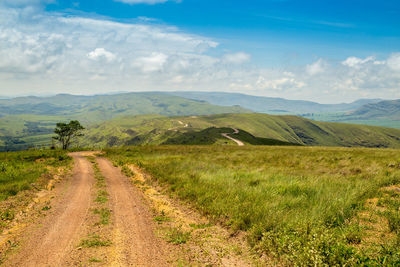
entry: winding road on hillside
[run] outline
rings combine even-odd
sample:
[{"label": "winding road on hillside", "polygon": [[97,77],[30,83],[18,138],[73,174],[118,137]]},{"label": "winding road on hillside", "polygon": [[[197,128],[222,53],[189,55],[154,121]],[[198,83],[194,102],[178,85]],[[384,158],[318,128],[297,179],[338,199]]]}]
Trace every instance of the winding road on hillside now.
[{"label": "winding road on hillside", "polygon": [[[5,266],[70,266],[69,255],[78,249],[81,240],[86,237],[83,230],[86,216],[90,216],[93,203],[93,193],[95,181],[93,169],[91,163],[84,157],[94,154],[89,152],[70,153],[74,160],[73,174],[62,188],[58,189],[57,197],[52,204],[52,212],[38,222],[34,222],[26,231],[25,238],[16,254],[11,256],[6,262]],[[154,235],[154,224],[150,212],[139,191],[131,185],[127,177],[122,174],[119,169],[113,166],[109,160],[99,157],[97,161],[100,169],[106,181],[107,189],[112,207],[112,223],[113,233],[111,237],[113,254],[107,256],[112,266],[167,266],[164,254],[166,243]]]},{"label": "winding road on hillside", "polygon": [[230,136],[232,134],[238,134],[239,132],[239,130],[234,128],[231,128],[235,131],[232,133],[221,133],[222,136],[233,141],[239,146],[244,146],[244,143],[241,141]]}]

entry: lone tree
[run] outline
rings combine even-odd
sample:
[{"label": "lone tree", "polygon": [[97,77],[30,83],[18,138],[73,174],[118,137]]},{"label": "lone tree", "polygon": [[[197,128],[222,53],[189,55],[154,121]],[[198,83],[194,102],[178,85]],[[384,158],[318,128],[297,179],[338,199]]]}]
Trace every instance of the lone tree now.
[{"label": "lone tree", "polygon": [[85,129],[80,123],[79,121],[75,120],[74,120],[67,123],[57,123],[54,132],[58,136],[53,137],[53,139],[58,140],[62,145],[62,149],[66,150],[70,146],[72,139],[79,136],[83,136],[84,135],[80,132]]}]

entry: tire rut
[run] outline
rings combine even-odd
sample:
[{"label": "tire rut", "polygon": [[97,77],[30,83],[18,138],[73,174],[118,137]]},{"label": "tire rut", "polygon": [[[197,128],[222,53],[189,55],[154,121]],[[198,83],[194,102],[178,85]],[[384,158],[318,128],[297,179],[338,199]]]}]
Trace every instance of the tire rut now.
[{"label": "tire rut", "polygon": [[70,153],[74,160],[74,165],[73,174],[65,191],[58,202],[54,203],[54,212],[47,216],[40,225],[34,225],[34,229],[28,229],[26,234],[27,238],[17,255],[7,261],[6,266],[66,266],[65,259],[72,250],[79,237],[79,234],[91,204],[91,196],[90,192],[94,183],[93,172],[90,162],[84,158],[83,153]]},{"label": "tire rut", "polygon": [[122,174],[120,170],[112,165],[110,161],[104,158],[96,158],[100,169],[105,178],[110,195],[110,199],[113,212],[114,232],[113,240],[115,250],[113,255],[114,259],[113,266],[169,266],[166,260],[164,253],[165,249],[162,240],[155,236],[152,218],[139,190],[134,187],[126,176]]}]

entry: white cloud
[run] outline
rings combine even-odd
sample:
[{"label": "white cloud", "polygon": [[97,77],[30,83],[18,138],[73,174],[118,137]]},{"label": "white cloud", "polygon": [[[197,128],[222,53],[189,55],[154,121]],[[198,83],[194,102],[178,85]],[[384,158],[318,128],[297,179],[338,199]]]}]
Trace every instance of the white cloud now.
[{"label": "white cloud", "polygon": [[306,85],[303,81],[299,81],[294,78],[288,77],[284,77],[277,79],[268,79],[262,76],[260,76],[257,81],[256,84],[259,89],[265,89],[276,90],[280,91],[290,89],[297,89],[302,88]]},{"label": "white cloud", "polygon": [[346,60],[342,62],[342,64],[349,67],[358,69],[359,68],[364,64],[370,62],[374,62],[375,60],[375,58],[371,56],[364,59],[359,58],[355,57],[350,57],[346,59]]},{"label": "white cloud", "polygon": [[310,75],[315,75],[324,72],[327,66],[326,62],[322,59],[318,59],[317,61],[313,63],[306,66],[306,72]]},{"label": "white cloud", "polygon": [[223,61],[227,63],[238,64],[242,64],[246,62],[250,61],[251,57],[249,54],[242,52],[237,52],[239,53],[227,54],[223,56]]},{"label": "white cloud", "polygon": [[57,61],[59,56],[63,54],[66,48],[63,36],[55,33],[32,34],[28,35],[13,29],[4,29],[0,34],[0,72],[9,72],[19,74],[46,72],[53,67]]},{"label": "white cloud", "polygon": [[400,98],[400,53],[394,53],[378,60],[371,56],[364,58],[350,57],[339,62],[322,58],[310,63],[294,66],[287,65],[283,67],[260,67],[253,64],[251,56],[245,52],[234,52],[227,54],[218,49],[219,43],[209,38],[184,32],[176,27],[155,24],[131,23],[121,23],[108,20],[82,17],[69,17],[37,10],[5,7],[0,9],[0,95],[15,94],[32,94],[65,92],[90,94],[117,91],[199,90],[230,91],[296,99],[308,99],[329,102],[347,101],[362,97]]},{"label": "white cloud", "polygon": [[153,52],[151,55],[145,57],[141,57],[136,60],[133,64],[134,66],[138,67],[144,72],[150,72],[161,71],[168,58],[168,56],[162,53]]},{"label": "white cloud", "polygon": [[96,48],[96,49],[87,54],[87,57],[92,60],[106,60],[107,62],[111,62],[115,60],[117,56],[103,48]]},{"label": "white cloud", "polygon": [[400,71],[400,53],[394,53],[389,57],[387,61],[387,65],[393,70],[398,71]]}]

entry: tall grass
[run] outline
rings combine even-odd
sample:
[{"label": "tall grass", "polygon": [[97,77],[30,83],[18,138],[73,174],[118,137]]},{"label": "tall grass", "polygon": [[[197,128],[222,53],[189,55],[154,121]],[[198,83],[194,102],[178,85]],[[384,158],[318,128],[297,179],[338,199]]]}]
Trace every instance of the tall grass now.
[{"label": "tall grass", "polygon": [[214,219],[222,222],[237,230],[243,230],[249,232],[249,241],[257,250],[287,264],[314,265],[357,264],[364,261],[379,261],[379,257],[356,249],[353,243],[358,243],[360,228],[350,222],[354,215],[363,207],[364,201],[377,195],[380,187],[400,183],[400,168],[388,168],[400,162],[400,152],[396,150],[302,147],[247,147],[213,146],[199,147],[168,146],[166,147],[150,147],[110,149],[106,150],[107,154],[116,164],[123,165],[133,163],[142,167],[160,182],[166,184],[171,192],[180,198],[190,202],[203,213]]},{"label": "tall grass", "polygon": [[6,199],[10,196],[16,195],[20,191],[30,189],[33,183],[35,183],[39,177],[48,172],[47,166],[55,167],[64,166],[71,160],[64,151],[46,150],[40,150],[38,151],[8,152],[0,153],[0,201]]}]

